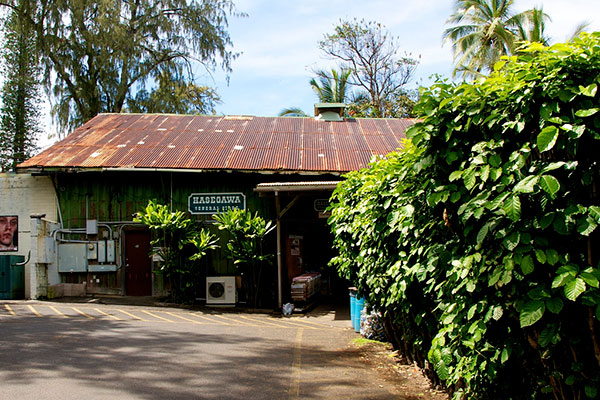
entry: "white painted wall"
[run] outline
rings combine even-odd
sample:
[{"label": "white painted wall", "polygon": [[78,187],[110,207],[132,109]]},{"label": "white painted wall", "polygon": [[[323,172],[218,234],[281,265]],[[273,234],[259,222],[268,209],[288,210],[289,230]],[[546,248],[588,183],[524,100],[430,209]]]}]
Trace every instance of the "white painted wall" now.
[{"label": "white painted wall", "polygon": [[[26,256],[31,251],[32,255],[30,261],[25,267],[25,298],[35,298],[44,294],[40,292],[40,287],[46,286],[48,282],[39,282],[40,279],[50,279],[45,269],[50,265],[38,264],[38,251],[37,247],[38,237],[41,233],[47,234],[46,225],[43,230],[38,229],[40,218],[31,218],[31,214],[46,214],[44,220],[52,224],[52,221],[57,221],[57,199],[52,180],[47,176],[33,176],[29,174],[18,174],[11,172],[7,173],[0,173],[0,215],[17,215],[19,236],[18,241],[18,251],[2,253],[0,254],[14,254]],[[53,282],[55,277],[51,277]]]}]

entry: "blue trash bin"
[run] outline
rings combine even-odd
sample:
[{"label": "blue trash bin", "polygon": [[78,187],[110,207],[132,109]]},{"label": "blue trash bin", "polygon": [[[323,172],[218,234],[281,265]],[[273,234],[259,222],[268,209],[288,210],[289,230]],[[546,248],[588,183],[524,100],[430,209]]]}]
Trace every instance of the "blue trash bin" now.
[{"label": "blue trash bin", "polygon": [[355,327],[354,323],[355,317],[355,311],[356,305],[355,307],[356,298],[357,294],[356,289],[351,287],[350,289],[349,287],[350,307],[350,319],[352,326],[353,330]]},{"label": "blue trash bin", "polygon": [[353,327],[356,332],[360,332],[360,322],[361,312],[364,307],[365,303],[365,298],[360,297],[356,297],[354,305],[355,309],[354,308],[353,319]]}]

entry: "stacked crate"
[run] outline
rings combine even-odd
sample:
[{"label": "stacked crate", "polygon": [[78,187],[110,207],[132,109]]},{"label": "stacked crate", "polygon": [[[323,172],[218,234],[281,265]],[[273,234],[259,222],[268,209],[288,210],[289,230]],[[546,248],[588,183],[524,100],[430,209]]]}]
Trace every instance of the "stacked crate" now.
[{"label": "stacked crate", "polygon": [[297,301],[308,301],[312,297],[320,292],[321,284],[321,273],[306,273],[293,278],[291,286],[291,294],[292,300]]}]

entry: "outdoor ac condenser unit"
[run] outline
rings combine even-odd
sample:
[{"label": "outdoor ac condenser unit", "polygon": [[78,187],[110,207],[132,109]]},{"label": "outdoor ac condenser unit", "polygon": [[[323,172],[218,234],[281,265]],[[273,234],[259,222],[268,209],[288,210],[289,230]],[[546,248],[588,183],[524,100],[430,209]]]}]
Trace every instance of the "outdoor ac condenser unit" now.
[{"label": "outdoor ac condenser unit", "polygon": [[219,277],[206,277],[206,304],[236,305],[237,296],[235,276],[223,276]]}]

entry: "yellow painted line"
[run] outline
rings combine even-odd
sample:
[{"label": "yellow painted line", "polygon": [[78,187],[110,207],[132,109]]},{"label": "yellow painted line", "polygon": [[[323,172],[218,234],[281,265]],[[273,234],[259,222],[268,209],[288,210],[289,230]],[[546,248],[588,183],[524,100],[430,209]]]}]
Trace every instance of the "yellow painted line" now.
[{"label": "yellow painted line", "polygon": [[303,328],[299,328],[297,332],[295,343],[293,351],[292,375],[292,379],[290,383],[290,399],[298,399],[300,390],[300,377],[302,366],[302,360],[301,356],[302,348],[302,344]]},{"label": "yellow painted line", "polygon": [[250,323],[242,321],[241,321],[238,319],[233,318],[220,315],[211,315],[214,317],[221,318],[230,321],[234,322],[235,324],[249,326],[261,326],[259,325]]},{"label": "yellow painted line", "polygon": [[256,323],[259,323],[261,326],[266,325],[274,326],[280,328],[290,328],[290,326],[283,325],[278,323],[270,322],[265,320],[261,320],[253,319],[249,317],[245,316],[240,316],[240,317],[248,320],[253,321]]},{"label": "yellow painted line", "polygon": [[38,317],[42,317],[42,315],[36,310],[35,309],[33,306],[29,305],[26,306],[30,309],[30,311],[33,313]]},{"label": "yellow painted line", "polygon": [[152,313],[146,310],[142,310],[140,311],[151,316],[152,317],[157,318],[166,322],[173,323],[174,321],[168,319]]},{"label": "yellow painted line", "polygon": [[146,322],[150,322],[147,320],[130,313],[125,311],[121,309],[118,309],[118,311],[131,317],[138,320]]},{"label": "yellow painted line", "polygon": [[167,314],[180,319],[196,324],[206,324],[189,318],[187,318],[171,312],[164,312]]},{"label": "yellow painted line", "polygon": [[122,319],[118,317],[111,314],[107,313],[103,311],[98,308],[94,308],[94,310],[101,314],[109,317],[115,320],[122,321]]},{"label": "yellow painted line", "polygon": [[83,316],[84,316],[89,319],[95,319],[94,317],[86,313],[75,307],[71,307],[72,309]]},{"label": "yellow painted line", "polygon": [[199,314],[190,314],[192,315],[195,317],[196,317],[210,321],[211,323],[215,323],[223,325],[231,325],[231,324],[221,321],[210,318]]},{"label": "yellow painted line", "polygon": [[49,306],[50,309],[52,310],[57,314],[64,318],[68,318],[69,317],[57,309],[53,306]]},{"label": "yellow painted line", "polygon": [[8,313],[13,316],[16,316],[15,312],[12,309],[8,304],[5,304],[4,306]]}]

